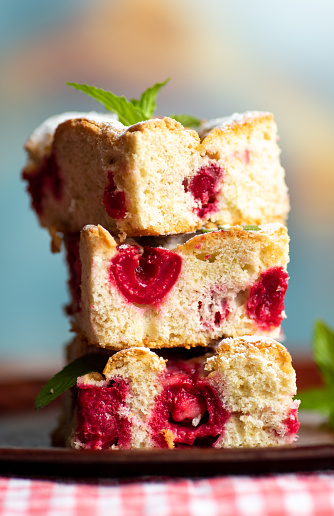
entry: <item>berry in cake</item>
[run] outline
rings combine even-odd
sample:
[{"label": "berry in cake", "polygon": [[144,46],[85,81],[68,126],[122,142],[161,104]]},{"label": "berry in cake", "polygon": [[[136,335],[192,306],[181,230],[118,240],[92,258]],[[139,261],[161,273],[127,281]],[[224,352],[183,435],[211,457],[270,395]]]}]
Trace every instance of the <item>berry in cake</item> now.
[{"label": "berry in cake", "polygon": [[211,341],[226,336],[239,336],[247,334],[277,336],[284,316],[284,298],[287,286],[288,236],[286,228],[278,223],[261,226],[255,230],[246,230],[241,227],[232,227],[196,235],[175,248],[143,246],[133,240],[120,244],[101,226],[86,226],[81,233],[80,254],[82,268],[80,309],[73,312],[73,326],[83,337],[94,345],[117,350],[134,346],[142,346],[152,348],[164,348],[181,346],[192,347],[209,345]]},{"label": "berry in cake", "polygon": [[109,279],[122,294],[125,299],[131,303],[156,306],[165,297],[174,285],[178,278],[180,273],[182,260],[180,256],[166,249],[160,248],[155,248],[147,246],[143,248],[131,245],[123,245],[118,248],[118,252],[110,262],[109,273]]}]

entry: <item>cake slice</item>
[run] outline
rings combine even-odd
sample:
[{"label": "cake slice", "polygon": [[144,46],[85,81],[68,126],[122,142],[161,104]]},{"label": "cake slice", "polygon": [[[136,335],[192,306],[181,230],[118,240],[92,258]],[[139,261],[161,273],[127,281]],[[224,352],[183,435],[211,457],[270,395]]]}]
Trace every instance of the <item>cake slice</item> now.
[{"label": "cake slice", "polygon": [[287,267],[289,238],[285,227],[276,223],[259,227],[255,230],[247,230],[237,226],[197,235],[172,250],[165,247],[140,246],[135,240],[120,245],[102,226],[86,226],[81,233],[80,244],[80,259],[78,255],[78,240],[71,236],[69,259],[73,300],[71,310],[74,330],[92,344],[116,350],[134,346],[155,348],[207,346],[213,340],[228,336],[234,337],[249,334],[278,336],[284,315],[284,298],[288,283]]},{"label": "cake slice", "polygon": [[200,446],[219,448],[271,446],[290,444],[295,440],[298,428],[297,413],[299,402],[291,400],[296,393],[295,374],[288,351],[274,339],[257,337],[226,338],[218,346],[215,352],[193,358],[178,357],[177,350],[172,350],[167,361],[156,353],[146,349],[133,348],[117,352],[109,358],[102,374],[97,372],[78,378],[76,389],[72,393],[72,403],[68,403],[68,411],[57,433],[72,448],[100,449],[165,448]]},{"label": "cake slice", "polygon": [[[89,114],[63,121],[57,125],[58,118],[47,121],[35,131],[26,144],[28,162],[23,172],[34,208],[42,226],[49,228],[51,234],[78,232],[87,224],[101,224],[113,234],[133,236],[175,234],[191,232],[209,224],[255,224],[273,222],[285,223],[289,207],[289,203],[283,168],[280,164],[276,125],[270,113],[248,112],[208,123],[197,132],[186,128],[172,118],[153,119],[127,127],[108,116]],[[60,120],[68,118],[65,113]]]}]

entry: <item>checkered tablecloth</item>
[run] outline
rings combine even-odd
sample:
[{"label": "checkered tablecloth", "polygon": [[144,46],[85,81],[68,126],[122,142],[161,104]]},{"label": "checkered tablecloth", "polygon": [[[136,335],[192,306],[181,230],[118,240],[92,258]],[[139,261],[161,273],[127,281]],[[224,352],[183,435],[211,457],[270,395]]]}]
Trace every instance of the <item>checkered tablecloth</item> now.
[{"label": "checkered tablecloth", "polygon": [[81,481],[36,480],[12,478],[0,478],[0,516],[45,516],[103,516],[107,515],[118,516],[242,516],[246,515],[265,516],[321,516],[334,515],[334,473],[306,474],[253,477],[240,476],[205,479],[146,479],[124,482],[101,480],[87,482]]}]

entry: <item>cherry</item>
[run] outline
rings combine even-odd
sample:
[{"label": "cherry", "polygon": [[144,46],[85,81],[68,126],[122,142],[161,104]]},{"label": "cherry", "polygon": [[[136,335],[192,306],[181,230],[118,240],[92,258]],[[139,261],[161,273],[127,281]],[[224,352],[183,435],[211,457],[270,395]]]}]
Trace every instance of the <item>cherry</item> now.
[{"label": "cherry", "polygon": [[153,441],[160,447],[165,448],[169,447],[163,435],[166,430],[173,432],[175,445],[196,445],[196,444],[213,446],[224,430],[224,426],[230,414],[222,405],[220,400],[213,387],[203,378],[199,376],[198,367],[189,368],[182,362],[173,361],[171,368],[167,364],[168,370],[163,380],[164,388],[156,400],[149,423],[151,429]]},{"label": "cherry", "polygon": [[197,396],[194,394],[188,391],[183,387],[180,387],[176,392],[173,399],[173,403],[171,407],[170,411],[172,418],[175,422],[189,422],[191,423],[194,418],[199,418],[199,421],[206,411],[206,405],[204,400],[201,396]]},{"label": "cherry", "polygon": [[288,284],[288,273],[281,267],[273,267],[262,273],[259,279],[251,288],[249,298],[247,305],[247,315],[254,320],[260,329],[266,330],[270,330],[280,325],[283,319],[282,313],[284,309],[284,299]]},{"label": "cherry", "polygon": [[297,419],[297,414],[298,410],[299,409],[295,408],[290,411],[288,416],[283,422],[285,425],[287,430],[287,434],[290,435],[295,435],[297,432],[299,428],[300,424]]},{"label": "cherry", "polygon": [[120,414],[122,407],[125,406],[125,399],[128,394],[128,386],[126,381],[121,378],[117,378],[110,386],[104,387],[100,387],[89,385],[81,385],[78,389],[77,405],[78,409],[76,438],[89,449],[107,449],[114,445],[118,445],[123,448],[129,448],[131,436],[131,422],[125,417]]},{"label": "cherry", "polygon": [[114,180],[113,174],[110,170],[108,173],[108,183],[103,195],[103,203],[105,207],[108,214],[111,218],[119,220],[124,218],[126,213],[126,206],[125,195],[123,191],[117,189]]},{"label": "cherry", "polygon": [[183,181],[183,185],[186,192],[190,191],[197,202],[198,200],[198,205],[192,210],[201,218],[205,217],[208,214],[217,211],[217,205],[218,201],[217,196],[220,192],[223,178],[223,170],[217,165],[212,164],[208,166],[201,167],[197,173],[190,180],[187,178]]},{"label": "cherry", "polygon": [[43,211],[43,198],[46,192],[50,192],[56,200],[60,201],[62,196],[62,182],[58,165],[54,154],[53,153],[49,156],[45,157],[36,173],[33,174],[23,171],[22,178],[28,182],[28,186],[27,189],[31,196],[32,200],[32,206],[39,216]]},{"label": "cherry", "polygon": [[66,236],[66,259],[68,264],[69,270],[69,277],[68,284],[72,299],[72,304],[68,311],[69,315],[80,311],[81,297],[81,262],[79,252],[79,234],[71,234]]},{"label": "cherry", "polygon": [[177,280],[180,273],[182,259],[178,254],[163,248],[155,248],[147,247],[141,248],[137,246],[125,245],[127,246],[119,246],[117,255],[111,260],[110,269],[110,280],[116,284],[118,289],[128,301],[132,303],[156,305],[164,298],[174,285]]}]

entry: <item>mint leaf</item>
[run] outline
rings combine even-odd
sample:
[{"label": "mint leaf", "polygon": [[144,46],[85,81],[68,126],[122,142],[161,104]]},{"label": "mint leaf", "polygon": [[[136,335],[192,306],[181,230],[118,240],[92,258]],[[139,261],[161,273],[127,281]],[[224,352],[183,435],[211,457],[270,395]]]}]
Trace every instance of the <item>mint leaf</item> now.
[{"label": "mint leaf", "polygon": [[313,342],[313,354],[315,362],[319,369],[325,385],[321,388],[317,388],[303,391],[297,395],[301,400],[301,409],[314,410],[328,414],[330,426],[334,427],[334,331],[321,320],[317,320],[314,325]]},{"label": "mint leaf", "polygon": [[156,109],[156,98],[159,91],[171,78],[167,78],[163,83],[158,83],[144,91],[139,100],[133,98],[130,102],[123,96],[118,96],[110,92],[86,84],[66,83],[70,86],[85,93],[99,102],[103,104],[106,109],[117,114],[119,121],[125,125],[132,125],[142,121],[150,119],[153,115]]},{"label": "mint leaf", "polygon": [[[231,228],[231,226],[227,225],[226,226],[222,225],[219,225],[217,228],[211,229],[202,228],[201,231],[203,233],[207,233],[215,231],[229,231]],[[243,230],[248,231],[260,231],[261,229],[259,226],[255,225],[245,225],[247,226],[242,226]]]},{"label": "mint leaf", "polygon": [[94,99],[103,104],[106,109],[117,114],[119,121],[126,126],[135,124],[148,119],[149,117],[144,114],[139,103],[134,104],[133,102],[129,101],[123,96],[118,96],[110,92],[86,84],[66,83],[70,86],[85,93]]},{"label": "mint leaf", "polygon": [[106,357],[98,354],[91,354],[78,358],[66,366],[52,377],[42,389],[36,398],[35,407],[36,410],[44,407],[64,392],[75,385],[78,377],[82,376],[85,374],[96,371],[98,372],[102,372],[106,364]]},{"label": "mint leaf", "polygon": [[[122,124],[129,126],[152,118],[156,109],[156,99],[160,89],[170,81],[168,77],[166,80],[147,89],[142,94],[140,100],[136,99],[127,100],[124,96],[118,96],[108,91],[92,86],[85,84],[72,83],[68,82],[68,85],[86,94],[102,104],[109,111],[115,113]],[[196,127],[200,125],[201,121],[194,117],[187,115],[170,115],[170,117],[178,121],[183,125],[187,127]]]},{"label": "mint leaf", "polygon": [[[314,327],[313,346],[313,353],[315,362],[319,368],[327,387],[334,389],[334,331],[321,320],[317,320]],[[334,398],[333,400],[333,406],[334,404]]]},{"label": "mint leaf", "polygon": [[156,99],[157,95],[161,88],[169,82],[171,78],[167,78],[163,83],[157,83],[153,86],[144,91],[139,101],[134,100],[131,102],[135,101],[135,105],[139,107],[148,119],[152,117],[156,109]]},{"label": "mint leaf", "polygon": [[201,228],[201,230],[200,228],[201,233],[208,233],[216,231],[220,231],[219,230],[218,228],[212,229]]},{"label": "mint leaf", "polygon": [[197,118],[190,115],[180,114],[178,115],[174,114],[169,115],[169,116],[179,122],[185,127],[196,127],[200,126],[201,122],[201,120]]},{"label": "mint leaf", "polygon": [[262,229],[259,226],[255,225],[244,225],[246,226],[242,226],[243,230],[248,231],[259,231]]},{"label": "mint leaf", "polygon": [[322,413],[330,413],[331,401],[328,391],[324,387],[320,387],[306,390],[298,393],[297,397],[301,402],[300,409],[307,410],[316,410]]}]

